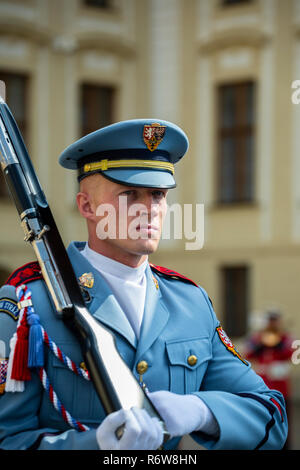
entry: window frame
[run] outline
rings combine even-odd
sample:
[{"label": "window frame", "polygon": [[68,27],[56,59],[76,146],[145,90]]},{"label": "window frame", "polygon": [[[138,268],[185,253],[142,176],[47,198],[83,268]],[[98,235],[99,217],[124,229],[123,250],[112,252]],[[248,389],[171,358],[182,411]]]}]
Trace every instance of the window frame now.
[{"label": "window frame", "polygon": [[[117,88],[114,84],[106,83],[98,83],[87,81],[82,81],[79,86],[79,100],[80,104],[79,119],[79,135],[82,136],[89,134],[89,133],[113,123],[116,118],[117,89]],[[84,125],[83,121],[84,105],[84,95],[89,87],[91,94],[97,90],[104,89],[111,91],[111,98],[109,116],[107,120],[101,125],[96,123],[96,121],[94,125]],[[94,103],[94,100],[91,101]]]},{"label": "window frame", "polygon": [[[217,113],[216,136],[217,145],[216,152],[216,180],[217,184],[216,193],[216,200],[218,204],[223,205],[247,204],[255,202],[255,166],[256,154],[255,150],[256,146],[256,105],[257,85],[254,79],[221,83],[216,86]],[[231,139],[236,150],[232,156],[233,166],[232,172],[230,175],[233,182],[233,193],[231,197],[226,194],[230,183],[226,181],[224,174],[224,142],[226,138]],[[233,89],[235,94],[234,117],[237,122],[231,127],[226,128],[222,120],[222,116],[224,113],[224,99],[225,95],[224,91],[229,88]],[[251,124],[243,122],[247,114],[246,100],[248,92],[252,92],[252,111],[253,115]],[[251,140],[251,154],[247,156],[246,145],[247,138]]]},{"label": "window frame", "polygon": [[221,287],[222,311],[224,328],[229,336],[234,337],[243,337],[247,332],[249,307],[250,301],[250,268],[248,264],[230,265],[225,264],[220,267]]}]

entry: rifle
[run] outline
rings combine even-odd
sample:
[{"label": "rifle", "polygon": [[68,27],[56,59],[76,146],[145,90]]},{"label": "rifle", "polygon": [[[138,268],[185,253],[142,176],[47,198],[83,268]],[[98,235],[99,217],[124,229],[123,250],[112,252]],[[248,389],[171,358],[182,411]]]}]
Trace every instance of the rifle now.
[{"label": "rifle", "polygon": [[[165,425],[144,391],[118,352],[113,334],[95,319],[89,312],[86,306],[75,274],[49,206],[27,151],[24,141],[12,114],[8,106],[0,94],[0,162],[6,183],[19,215],[25,236],[24,240],[30,243],[34,251],[47,287],[54,304],[58,316],[75,334],[79,341],[86,366],[88,370],[96,392],[106,413],[109,414],[122,408],[129,409],[134,406],[145,409],[151,417],[156,417],[161,421],[164,431],[164,442],[169,438]],[[119,439],[122,435],[124,427],[120,426],[116,432]]]}]

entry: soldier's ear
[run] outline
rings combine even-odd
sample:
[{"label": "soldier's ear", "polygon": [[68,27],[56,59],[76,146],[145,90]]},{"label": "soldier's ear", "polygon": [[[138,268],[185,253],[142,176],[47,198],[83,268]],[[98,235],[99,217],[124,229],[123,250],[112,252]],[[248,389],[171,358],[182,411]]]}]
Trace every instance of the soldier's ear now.
[{"label": "soldier's ear", "polygon": [[90,220],[95,218],[95,211],[94,213],[93,207],[91,203],[91,199],[89,194],[85,192],[79,192],[76,196],[76,200],[78,209],[81,215],[85,218]]}]

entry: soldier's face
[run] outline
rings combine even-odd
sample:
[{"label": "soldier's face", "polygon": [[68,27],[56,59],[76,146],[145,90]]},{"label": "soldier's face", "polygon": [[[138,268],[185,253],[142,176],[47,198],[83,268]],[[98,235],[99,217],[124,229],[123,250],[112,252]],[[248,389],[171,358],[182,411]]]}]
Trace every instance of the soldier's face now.
[{"label": "soldier's face", "polygon": [[157,248],[161,236],[163,221],[167,208],[166,196],[168,190],[162,189],[124,186],[113,182],[98,174],[86,178],[81,182],[80,191],[77,197],[78,206],[81,213],[88,221],[89,235],[98,246],[108,250],[112,249],[116,252],[120,250],[133,255],[146,255],[154,252]]}]

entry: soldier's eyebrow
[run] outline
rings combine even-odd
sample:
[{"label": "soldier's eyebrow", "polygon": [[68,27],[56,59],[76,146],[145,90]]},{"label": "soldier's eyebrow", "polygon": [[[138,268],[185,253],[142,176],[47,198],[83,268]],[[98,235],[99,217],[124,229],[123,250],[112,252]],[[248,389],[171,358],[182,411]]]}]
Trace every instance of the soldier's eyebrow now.
[{"label": "soldier's eyebrow", "polygon": [[141,189],[135,186],[130,186],[118,184],[118,187],[115,188],[114,193],[115,194],[119,194],[123,192],[130,191],[132,191],[136,190]]}]

